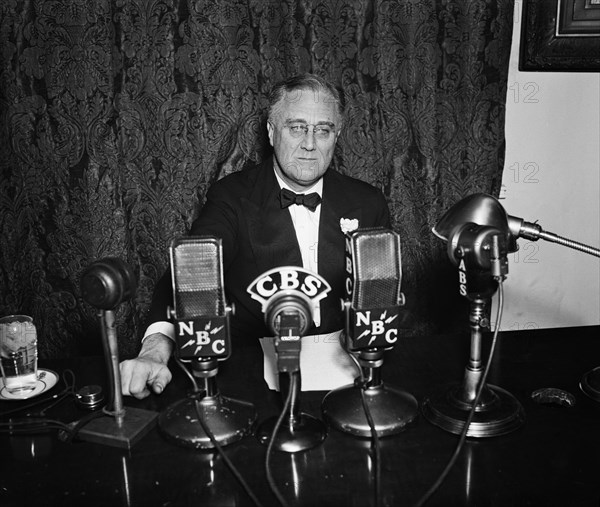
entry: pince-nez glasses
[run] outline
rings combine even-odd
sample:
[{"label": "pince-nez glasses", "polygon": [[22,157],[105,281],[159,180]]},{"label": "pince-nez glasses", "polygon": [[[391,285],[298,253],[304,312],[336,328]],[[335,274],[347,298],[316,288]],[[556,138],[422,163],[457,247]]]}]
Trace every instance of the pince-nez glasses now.
[{"label": "pince-nez glasses", "polygon": [[321,140],[328,140],[333,132],[335,128],[331,125],[325,124],[319,124],[315,125],[303,123],[291,123],[284,125],[288,130],[293,138],[300,138],[306,136],[309,132],[309,127],[311,127],[314,135],[316,139]]}]

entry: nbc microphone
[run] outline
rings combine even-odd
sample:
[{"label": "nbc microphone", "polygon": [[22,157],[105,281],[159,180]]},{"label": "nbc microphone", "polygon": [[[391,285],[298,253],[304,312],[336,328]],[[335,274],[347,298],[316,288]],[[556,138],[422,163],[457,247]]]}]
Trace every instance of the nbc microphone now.
[{"label": "nbc microphone", "polygon": [[218,238],[203,236],[173,239],[170,248],[170,257],[173,293],[173,307],[168,309],[168,316],[176,321],[176,339],[179,355],[183,359],[202,358],[227,359],[231,352],[229,332],[229,314],[233,310],[226,305],[224,290],[224,282],[222,252],[222,241]]},{"label": "nbc microphone", "polygon": [[168,440],[186,447],[208,449],[236,442],[250,433],[256,419],[256,411],[253,404],[223,396],[217,386],[218,361],[226,360],[231,352],[229,333],[229,318],[232,308],[226,305],[224,290],[224,279],[222,253],[222,240],[207,236],[191,236],[172,240],[170,248],[170,257],[173,293],[173,308],[168,308],[168,317],[175,319],[177,350],[179,359],[188,361],[191,365],[191,376],[202,380],[201,386],[195,382],[195,390],[184,399],[174,403],[159,415],[159,428]]},{"label": "nbc microphone", "polygon": [[404,297],[400,290],[401,286],[401,259],[399,234],[391,230],[380,228],[358,229],[346,237],[346,300],[344,304],[346,319],[346,347],[352,351],[379,348],[388,348],[394,345],[398,337],[398,324],[400,308],[404,303]]},{"label": "nbc microphone", "polygon": [[328,423],[339,430],[359,437],[370,437],[374,429],[379,436],[387,436],[404,430],[417,416],[418,403],[410,393],[388,386],[382,381],[381,374],[385,351],[393,346],[398,339],[398,324],[400,308],[404,303],[404,296],[400,291],[401,275],[400,252],[400,238],[396,232],[383,228],[365,228],[349,233],[346,238],[346,298],[343,302],[346,321],[345,332],[346,348],[357,360],[361,368],[360,382],[338,388],[328,393],[323,400],[322,413]]}]

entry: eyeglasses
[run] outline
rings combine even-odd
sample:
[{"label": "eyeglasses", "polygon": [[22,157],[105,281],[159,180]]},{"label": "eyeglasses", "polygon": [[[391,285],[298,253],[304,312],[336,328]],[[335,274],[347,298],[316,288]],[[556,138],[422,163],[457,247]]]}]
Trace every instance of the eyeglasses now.
[{"label": "eyeglasses", "polygon": [[309,127],[312,127],[315,138],[319,140],[328,140],[333,132],[335,127],[326,124],[320,125],[314,125],[302,123],[290,123],[285,125],[284,125],[289,131],[291,136],[294,138],[299,138],[303,137],[307,135],[309,131]]}]

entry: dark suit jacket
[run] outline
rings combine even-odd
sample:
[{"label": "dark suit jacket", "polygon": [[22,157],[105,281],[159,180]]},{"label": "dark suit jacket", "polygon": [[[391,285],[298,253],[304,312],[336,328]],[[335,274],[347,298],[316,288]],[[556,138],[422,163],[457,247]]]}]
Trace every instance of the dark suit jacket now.
[{"label": "dark suit jacket", "polygon": [[[235,305],[235,313],[231,319],[231,333],[234,344],[268,335],[260,305],[245,290],[255,278],[270,269],[282,266],[302,266],[301,255],[289,210],[281,209],[278,197],[279,187],[273,168],[273,161],[271,157],[260,165],[226,176],[211,186],[207,194],[207,200],[189,234],[221,237],[223,244],[224,277],[227,301]],[[343,328],[343,319],[340,300],[344,297],[345,263],[344,259],[345,241],[340,225],[340,218],[358,219],[359,227],[389,227],[389,210],[383,194],[376,188],[362,181],[348,177],[329,169],[324,176],[319,232],[318,255],[318,270],[320,275],[328,281],[332,289],[321,303],[321,325],[317,328],[311,327],[306,334],[328,333]],[[171,304],[172,294],[169,270],[159,282],[155,290],[151,307],[149,323],[165,319],[167,305]]]}]

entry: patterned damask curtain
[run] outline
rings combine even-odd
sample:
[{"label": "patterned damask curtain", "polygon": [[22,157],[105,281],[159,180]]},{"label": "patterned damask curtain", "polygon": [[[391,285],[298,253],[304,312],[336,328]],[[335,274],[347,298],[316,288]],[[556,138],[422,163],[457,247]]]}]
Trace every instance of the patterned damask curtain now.
[{"label": "patterned damask curtain", "polygon": [[404,325],[408,334],[447,330],[451,320],[466,321],[444,245],[430,231],[448,206],[470,193],[482,191],[498,195],[503,167],[505,95],[513,10],[513,0],[178,0],[3,0],[0,4],[0,173],[0,314],[20,312],[32,315],[38,325],[42,358],[100,351],[99,327],[95,310],[80,299],[79,276],[92,261],[105,257],[120,257],[131,265],[138,279],[137,296],[117,309],[121,356],[135,354],[154,283],[168,265],[167,248],[172,237],[186,233],[211,182],[269,154],[263,114],[268,88],[283,76],[308,71],[327,76],[344,89],[349,117],[334,159],[337,169],[381,187],[389,201],[395,228],[402,236],[403,288],[407,301]]}]

